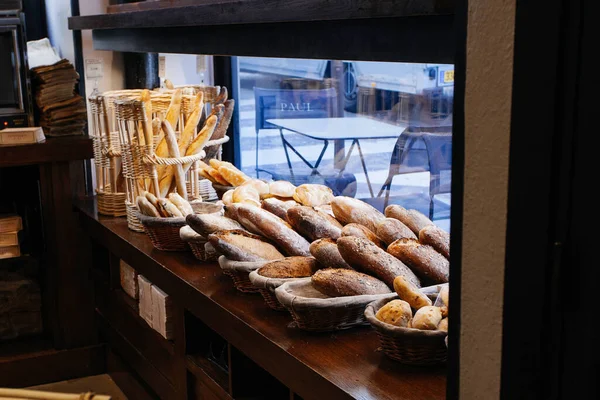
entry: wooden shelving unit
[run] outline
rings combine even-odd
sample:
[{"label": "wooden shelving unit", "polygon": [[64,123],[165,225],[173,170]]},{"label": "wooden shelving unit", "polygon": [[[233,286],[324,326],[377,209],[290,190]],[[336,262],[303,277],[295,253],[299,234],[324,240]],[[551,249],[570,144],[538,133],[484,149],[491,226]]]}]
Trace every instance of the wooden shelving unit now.
[{"label": "wooden shelving unit", "polygon": [[[312,334],[293,328],[290,314],[270,310],[259,295],[242,294],[235,289],[230,279],[223,275],[218,265],[201,263],[185,252],[172,253],[155,250],[146,235],[128,230],[126,220],[97,216],[94,199],[77,201],[83,227],[96,244],[95,260],[122,259],[172,297],[177,311],[174,341],[167,341],[150,329],[142,319],[124,306],[123,292],[104,284],[104,292],[118,316],[98,305],[98,312],[104,334],[110,346],[139,371],[140,376],[158,395],[169,393],[177,398],[243,398],[245,390],[266,387],[273,391],[307,399],[399,399],[445,399],[446,380],[444,368],[411,368],[389,360],[379,350],[379,342],[374,331],[367,327],[332,333]],[[206,350],[210,343],[227,343],[228,371],[206,358]],[[172,365],[155,353],[166,353],[165,345],[173,346]],[[99,281],[114,282],[114,278],[106,277]],[[96,268],[102,271],[110,271],[97,263]]]}]

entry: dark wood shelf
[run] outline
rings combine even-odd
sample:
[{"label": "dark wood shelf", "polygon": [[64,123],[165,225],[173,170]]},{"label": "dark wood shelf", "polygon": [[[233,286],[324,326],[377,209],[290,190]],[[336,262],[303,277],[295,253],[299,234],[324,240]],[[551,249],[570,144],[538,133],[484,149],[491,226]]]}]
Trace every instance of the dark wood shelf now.
[{"label": "dark wood shelf", "polygon": [[4,145],[0,146],[0,167],[8,167],[70,161],[89,159],[93,158],[93,148],[92,139],[84,136],[68,136],[70,137],[52,138],[48,138],[42,143],[13,146],[8,146]]},{"label": "dark wood shelf", "polygon": [[359,60],[453,63],[454,54],[453,14],[454,0],[431,0],[420,2],[406,0],[383,3],[377,0],[350,0],[346,1],[294,0],[283,2],[276,0],[221,0],[199,5],[164,8],[75,17],[69,18],[69,28],[73,30],[91,30],[95,49],[130,52],[155,52],[222,55]]},{"label": "dark wood shelf", "polygon": [[231,399],[228,389],[229,383],[229,378],[227,373],[211,362],[207,358],[197,355],[188,355],[186,358],[186,369],[192,374],[201,382],[203,386],[208,387],[211,392],[219,399]]},{"label": "dark wood shelf", "polygon": [[97,215],[94,199],[84,199],[76,202],[84,229],[100,244],[135,268],[151,281],[157,283],[180,306],[186,309],[265,370],[304,399],[336,399],[341,398],[380,399],[445,399],[446,382],[445,368],[415,368],[401,365],[386,358],[379,349],[380,344],[374,331],[368,327],[332,333],[310,334],[290,326],[292,320],[289,314],[276,312],[267,307],[261,296],[242,294],[234,288],[230,279],[223,275],[217,264],[201,264],[189,253],[171,253],[155,250],[146,235],[128,230],[125,218],[110,218]]}]

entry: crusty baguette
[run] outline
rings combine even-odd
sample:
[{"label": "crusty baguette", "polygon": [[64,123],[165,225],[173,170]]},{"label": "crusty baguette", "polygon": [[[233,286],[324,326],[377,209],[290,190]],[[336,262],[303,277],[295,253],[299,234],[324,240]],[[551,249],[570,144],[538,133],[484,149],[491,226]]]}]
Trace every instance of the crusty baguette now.
[{"label": "crusty baguette", "polygon": [[334,197],[332,189],[324,185],[316,184],[302,184],[296,188],[293,197],[295,200],[303,205],[313,207],[331,203]]},{"label": "crusty baguette", "polygon": [[264,241],[258,236],[254,235],[242,230],[229,230],[227,231],[219,231],[208,236],[209,241],[217,251],[229,259],[236,261],[267,261],[281,259],[285,256],[279,252],[273,245]]},{"label": "crusty baguette", "polygon": [[380,221],[377,225],[376,233],[379,238],[388,245],[397,240],[401,238],[411,238],[416,239],[416,237],[412,230],[400,221],[394,218],[386,218]]},{"label": "crusty baguette", "polygon": [[296,206],[299,204],[294,200],[290,200],[284,201],[274,197],[270,198],[267,198],[261,201],[261,207],[266,210],[288,222],[287,211],[291,208]]},{"label": "crusty baguette", "polygon": [[351,236],[360,237],[369,240],[384,250],[386,248],[385,243],[374,233],[363,225],[355,223],[351,223],[346,225],[345,225],[341,231],[341,236]]},{"label": "crusty baguette", "polygon": [[385,208],[385,216],[389,218],[394,218],[400,221],[412,230],[415,235],[418,236],[420,230],[426,226],[434,224],[431,220],[417,210],[411,209],[407,210],[403,206],[393,204]]},{"label": "crusty baguette", "polygon": [[[187,199],[187,191],[185,175],[181,164],[176,164],[168,167],[163,179],[159,184],[164,185],[160,187],[161,193],[161,197],[166,197],[171,184],[172,179],[175,178],[177,192],[185,199]],[[170,158],[179,158],[180,154],[176,136],[170,124],[166,119],[162,123],[162,128],[169,151]],[[164,186],[167,186],[165,190]]]},{"label": "crusty baguette", "polygon": [[188,117],[185,126],[180,135],[179,142],[179,146],[180,154],[188,155],[187,150],[194,136],[204,108],[203,96],[203,92],[199,91],[196,95],[194,100],[193,107],[192,111]]},{"label": "crusty baguette", "polygon": [[330,268],[338,268],[353,269],[342,257],[339,252],[336,241],[330,238],[324,238],[312,242],[309,248],[311,254],[323,267]]},{"label": "crusty baguette", "polygon": [[187,200],[182,197],[177,193],[169,193],[168,198],[181,212],[184,217],[186,216],[194,213],[194,211],[191,205]]},{"label": "crusty baguette", "polygon": [[311,207],[303,206],[295,206],[287,210],[287,219],[295,230],[311,242],[318,239],[325,238],[331,238],[336,239],[341,236],[341,226],[338,222],[334,223],[324,214],[318,212]]},{"label": "crusty baguette", "polygon": [[431,306],[432,304],[431,299],[421,292],[415,285],[410,282],[403,276],[399,276],[394,279],[393,285],[394,289],[400,298],[401,299],[409,303],[412,308],[417,309],[426,306]]},{"label": "crusty baguette", "polygon": [[142,196],[137,196],[136,201],[137,206],[141,213],[147,216],[154,217],[161,217],[161,215],[158,211],[146,197]]},{"label": "crusty baguette", "polygon": [[213,117],[208,118],[206,122],[197,136],[196,136],[188,147],[185,154],[187,156],[194,155],[200,152],[204,147],[207,142],[214,131],[216,124],[218,120],[216,116],[211,116]]},{"label": "crusty baguette", "polygon": [[376,223],[385,218],[385,216],[372,206],[360,200],[344,196],[338,196],[333,199],[331,203],[333,212],[337,220],[341,222],[344,225],[350,223],[357,223],[369,228],[372,232],[376,231]]},{"label": "crusty baguette", "polygon": [[288,224],[280,218],[260,208],[251,206],[244,204],[238,204],[238,221],[246,227],[253,226],[259,230],[264,236],[272,241],[276,244],[289,256],[310,256],[309,247],[309,243],[301,236],[296,232],[290,228]]},{"label": "crusty baguette", "polygon": [[[211,141],[221,139],[226,135],[229,126],[231,121],[234,109],[235,104],[235,100],[229,98],[224,104],[224,111],[222,115],[219,119],[217,126],[213,134],[210,139]],[[213,159],[217,155],[220,145],[214,145],[206,148],[206,159]]]},{"label": "crusty baguette", "polygon": [[367,273],[380,279],[393,289],[393,280],[398,276],[403,276],[417,287],[421,287],[420,282],[416,275],[404,263],[377,246],[372,242],[362,238],[351,236],[342,237],[337,240],[338,249],[341,255],[346,262],[357,270]]},{"label": "crusty baguette", "polygon": [[216,232],[226,230],[244,230],[241,224],[234,220],[218,214],[189,214],[186,218],[186,223],[195,231],[205,237]]},{"label": "crusty baguette", "polygon": [[220,173],[228,183],[226,184],[234,186],[239,186],[243,184],[250,179],[249,177],[240,170],[233,166],[228,166],[224,165],[217,168]]},{"label": "crusty baguette", "polygon": [[428,245],[420,244],[417,240],[404,238],[393,242],[388,248],[389,253],[407,265],[423,280],[433,284],[447,283],[449,280],[449,261],[432,247]]},{"label": "crusty baguette", "polygon": [[225,211],[225,215],[230,218],[238,222],[246,229],[250,232],[257,235],[264,236],[264,235],[260,228],[250,220],[243,220],[240,216],[239,211],[243,206],[250,207],[254,207],[248,204],[238,203],[232,203],[231,205],[226,207]]},{"label": "crusty baguette", "polygon": [[171,98],[171,101],[168,108],[165,116],[165,120],[168,121],[174,131],[177,129],[177,124],[179,120],[180,116],[182,97],[182,93],[181,89],[177,89],[173,94]]},{"label": "crusty baguette", "polygon": [[378,279],[363,273],[358,272],[350,269],[337,269],[329,268],[316,271],[312,276],[311,281],[316,290],[324,294],[332,297],[366,295],[383,294],[391,292],[387,285]]},{"label": "crusty baguette", "polygon": [[312,276],[320,267],[320,266],[316,259],[312,257],[293,256],[291,257],[287,257],[283,259],[270,262],[261,267],[257,272],[259,275],[271,278],[300,278]]},{"label": "crusty baguette", "polygon": [[145,112],[145,118],[142,122],[142,128],[144,136],[144,143],[139,144],[145,144],[149,146],[153,145],[152,120],[152,105],[150,91],[147,89],[143,89],[141,96],[141,100],[143,104]]},{"label": "crusty baguette", "polygon": [[438,252],[448,259],[450,258],[450,237],[449,233],[435,225],[428,225],[420,230],[418,235],[420,243],[432,246]]}]

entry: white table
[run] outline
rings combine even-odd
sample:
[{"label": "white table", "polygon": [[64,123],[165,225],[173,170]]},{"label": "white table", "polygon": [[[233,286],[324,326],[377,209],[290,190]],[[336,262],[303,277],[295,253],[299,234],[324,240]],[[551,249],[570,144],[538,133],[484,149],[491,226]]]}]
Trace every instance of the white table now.
[{"label": "white table", "polygon": [[[342,148],[345,140],[351,140],[352,144],[349,150],[340,161],[340,177],[344,171],[355,146],[357,147],[371,196],[374,197],[366,165],[360,144],[360,139],[381,139],[398,138],[402,132],[406,129],[406,125],[393,125],[374,119],[362,117],[348,117],[346,118],[317,118],[295,119],[270,119],[266,121],[279,129],[290,172],[293,178],[292,162],[289,157],[288,148],[292,150],[306,164],[312,169],[313,173],[318,174],[318,169],[330,141],[334,141],[336,148]],[[294,148],[292,144],[285,139],[283,132],[285,130],[315,139],[324,141],[324,146],[316,162],[312,164]]]}]

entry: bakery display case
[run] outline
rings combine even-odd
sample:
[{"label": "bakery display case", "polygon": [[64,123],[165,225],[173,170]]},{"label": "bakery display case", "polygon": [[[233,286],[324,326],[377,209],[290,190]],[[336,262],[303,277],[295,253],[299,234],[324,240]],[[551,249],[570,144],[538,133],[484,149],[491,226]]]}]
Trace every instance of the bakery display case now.
[{"label": "bakery display case", "polygon": [[[112,367],[133,371],[147,391],[161,398],[315,398],[444,398],[455,389],[457,354],[451,338],[457,331],[448,312],[453,272],[460,264],[450,254],[451,232],[457,220],[454,211],[456,165],[454,139],[456,101],[453,29],[453,4],[437,1],[379,7],[366,0],[347,9],[333,3],[243,1],[166,7],[157,2],[110,6],[107,14],[69,18],[70,29],[90,30],[97,50],[158,53],[160,87],[130,87],[120,93],[100,94],[115,110],[98,118],[97,135],[118,143],[97,155],[120,151],[121,166],[109,160],[98,166],[103,194],[123,178],[127,211],[119,217],[102,212],[98,197],[76,200],[82,226],[95,244],[93,248],[97,322],[101,338],[108,344]],[[184,98],[191,106],[183,112]]]}]

